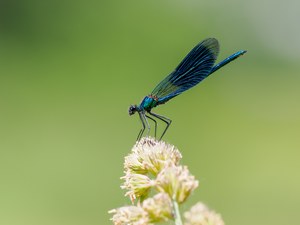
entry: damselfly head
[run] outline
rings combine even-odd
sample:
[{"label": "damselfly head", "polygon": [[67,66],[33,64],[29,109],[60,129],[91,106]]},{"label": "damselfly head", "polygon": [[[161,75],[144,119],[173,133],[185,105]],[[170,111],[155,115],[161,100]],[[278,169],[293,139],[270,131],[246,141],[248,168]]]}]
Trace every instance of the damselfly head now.
[{"label": "damselfly head", "polygon": [[137,105],[132,105],[130,106],[128,111],[130,116],[134,114],[137,110]]}]

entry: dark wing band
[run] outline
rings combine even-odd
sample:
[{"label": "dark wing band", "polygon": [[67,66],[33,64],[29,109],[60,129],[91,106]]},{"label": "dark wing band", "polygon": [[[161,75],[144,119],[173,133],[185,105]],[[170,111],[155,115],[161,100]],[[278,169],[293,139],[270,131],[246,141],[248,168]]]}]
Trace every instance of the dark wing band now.
[{"label": "dark wing band", "polygon": [[203,41],[193,48],[173,72],[169,75],[157,85],[151,94],[158,98],[158,104],[162,104],[174,97],[189,89],[199,83],[209,75],[212,68],[215,62],[219,52],[219,45],[217,40],[213,38],[208,38]]}]

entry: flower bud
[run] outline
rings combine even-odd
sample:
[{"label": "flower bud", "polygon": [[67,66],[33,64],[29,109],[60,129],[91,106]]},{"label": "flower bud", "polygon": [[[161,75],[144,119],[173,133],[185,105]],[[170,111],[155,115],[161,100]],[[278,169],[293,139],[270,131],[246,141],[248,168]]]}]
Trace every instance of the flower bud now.
[{"label": "flower bud", "polygon": [[186,222],[183,224],[186,225],[224,225],[224,223],[220,215],[211,210],[210,210],[203,204],[199,202],[195,205],[187,212],[184,213],[184,218],[185,216]]},{"label": "flower bud", "polygon": [[132,202],[137,198],[141,198],[142,201],[145,197],[147,197],[151,187],[154,185],[154,180],[153,182],[150,178],[145,175],[141,174],[134,174],[128,173],[123,177],[120,178],[125,180],[124,185],[121,186],[122,189],[126,189],[129,191],[127,192],[126,192],[125,196],[129,196]]},{"label": "flower bud", "polygon": [[149,223],[149,220],[147,212],[142,208],[138,206],[125,206],[120,208],[114,209],[109,211],[109,213],[114,214],[112,218],[111,219],[115,225],[151,225],[151,223]]},{"label": "flower bud", "polygon": [[141,139],[133,148],[131,154],[125,157],[124,168],[125,172],[138,173],[143,174],[150,173],[155,176],[164,168],[166,164],[172,163],[177,166],[179,162],[182,157],[178,149],[173,146],[162,141],[158,141],[150,137],[146,137]]},{"label": "flower bud", "polygon": [[167,167],[158,174],[156,181],[156,188],[157,188],[159,192],[165,192],[170,196],[172,200],[176,200],[179,204],[180,203],[184,202],[187,198],[192,192],[192,191],[198,187],[198,182],[195,178],[195,177],[190,174],[188,168],[185,166],[179,166],[169,165],[171,166]]},{"label": "flower bud", "polygon": [[149,198],[145,200],[142,204],[143,209],[148,213],[150,221],[154,223],[159,222],[166,221],[173,218],[173,213],[172,202],[169,196],[165,193],[158,193],[160,194],[156,194],[153,198]]}]

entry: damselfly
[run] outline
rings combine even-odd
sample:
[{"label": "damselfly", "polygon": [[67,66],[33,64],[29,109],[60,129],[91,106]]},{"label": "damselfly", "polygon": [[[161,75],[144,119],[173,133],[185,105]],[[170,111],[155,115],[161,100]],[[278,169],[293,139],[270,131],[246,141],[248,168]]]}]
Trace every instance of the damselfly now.
[{"label": "damselfly", "polygon": [[193,48],[172,73],[170,74],[157,85],[151,93],[151,94],[145,97],[139,105],[131,105],[129,109],[129,115],[133,115],[137,111],[142,123],[142,128],[138,135],[137,140],[140,140],[147,126],[148,131],[147,135],[149,135],[150,127],[147,118],[153,121],[155,126],[155,136],[156,138],[157,124],[155,117],[167,124],[160,138],[162,138],[171,124],[172,120],[164,116],[151,112],[152,108],[165,103],[174,97],[191,88],[216,71],[245,53],[247,52],[243,50],[237,52],[226,58],[226,59],[215,65],[214,64],[217,58],[219,51],[219,44],[217,40],[213,38],[208,38],[203,41]]}]

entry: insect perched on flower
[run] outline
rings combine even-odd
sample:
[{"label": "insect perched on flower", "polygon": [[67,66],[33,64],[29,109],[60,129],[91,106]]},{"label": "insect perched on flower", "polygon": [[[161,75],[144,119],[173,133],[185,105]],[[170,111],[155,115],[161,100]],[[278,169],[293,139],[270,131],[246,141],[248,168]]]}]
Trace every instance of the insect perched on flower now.
[{"label": "insect perched on flower", "polygon": [[152,108],[165,103],[174,97],[191,88],[216,71],[245,53],[247,51],[242,50],[235,53],[219,63],[214,65],[219,52],[219,44],[217,40],[213,38],[208,38],[203,41],[194,47],[182,61],[175,70],[159,83],[149,95],[145,97],[139,105],[131,105],[129,108],[129,115],[134,115],[137,111],[143,126],[138,135],[137,140],[140,140],[147,126],[149,135],[150,127],[147,118],[153,121],[155,125],[155,136],[156,138],[157,123],[154,117],[166,123],[166,127],[161,136],[160,139],[164,136],[172,121],[172,120],[164,116],[151,112]]}]

